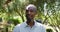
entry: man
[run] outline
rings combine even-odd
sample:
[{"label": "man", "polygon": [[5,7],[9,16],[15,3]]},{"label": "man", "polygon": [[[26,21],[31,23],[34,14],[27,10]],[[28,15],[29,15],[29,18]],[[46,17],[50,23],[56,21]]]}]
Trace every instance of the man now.
[{"label": "man", "polygon": [[32,4],[31,4],[27,6],[26,9],[26,19],[27,19],[24,23],[20,24],[19,24],[14,28],[13,32],[46,32],[46,31],[45,27],[41,24],[35,21],[34,18],[37,12],[37,10],[36,6],[35,6]]}]

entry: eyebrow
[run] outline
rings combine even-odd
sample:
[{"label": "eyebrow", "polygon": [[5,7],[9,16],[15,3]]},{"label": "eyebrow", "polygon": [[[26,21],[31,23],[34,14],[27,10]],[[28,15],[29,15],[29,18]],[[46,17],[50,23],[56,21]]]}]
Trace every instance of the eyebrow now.
[{"label": "eyebrow", "polygon": [[30,10],[26,10],[26,12],[29,11],[38,12],[36,11]]}]

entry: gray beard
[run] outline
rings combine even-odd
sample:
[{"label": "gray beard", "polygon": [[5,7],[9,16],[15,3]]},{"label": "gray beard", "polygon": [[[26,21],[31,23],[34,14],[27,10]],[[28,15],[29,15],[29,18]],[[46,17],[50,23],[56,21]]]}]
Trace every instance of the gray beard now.
[{"label": "gray beard", "polygon": [[27,14],[26,16],[27,21],[29,24],[32,20],[33,22],[33,18],[29,18]]}]

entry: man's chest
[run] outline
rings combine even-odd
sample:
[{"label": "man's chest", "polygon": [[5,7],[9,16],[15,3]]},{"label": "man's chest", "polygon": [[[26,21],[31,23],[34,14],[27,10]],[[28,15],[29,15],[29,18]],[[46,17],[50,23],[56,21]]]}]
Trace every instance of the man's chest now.
[{"label": "man's chest", "polygon": [[20,32],[41,32],[41,29],[39,28],[23,28],[25,29],[20,29]]}]

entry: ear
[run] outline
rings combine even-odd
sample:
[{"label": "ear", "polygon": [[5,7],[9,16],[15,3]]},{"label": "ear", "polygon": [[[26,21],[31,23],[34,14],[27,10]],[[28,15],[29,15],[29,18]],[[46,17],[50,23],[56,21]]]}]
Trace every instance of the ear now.
[{"label": "ear", "polygon": [[37,11],[35,11],[35,14],[37,14]]},{"label": "ear", "polygon": [[35,12],[35,17],[37,14],[37,12]]}]

